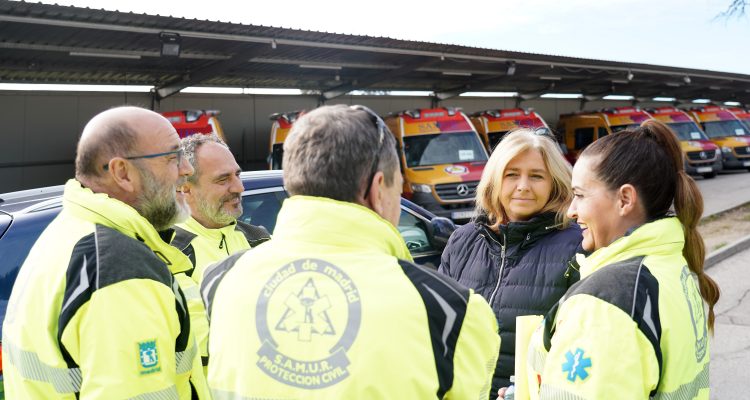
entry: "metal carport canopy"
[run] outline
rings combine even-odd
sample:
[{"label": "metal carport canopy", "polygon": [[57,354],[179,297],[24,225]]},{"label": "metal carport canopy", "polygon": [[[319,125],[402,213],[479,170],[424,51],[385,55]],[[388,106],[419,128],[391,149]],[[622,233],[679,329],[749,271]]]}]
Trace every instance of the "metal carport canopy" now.
[{"label": "metal carport canopy", "polygon": [[[339,34],[91,9],[75,7],[0,0],[0,82],[27,83],[117,84],[153,86],[156,100],[165,98],[188,86],[250,87],[257,88],[293,88],[319,93],[321,102],[355,90],[376,91],[432,91],[437,102],[468,92],[515,92],[519,101],[536,98],[546,93],[582,93],[585,100],[595,100],[611,94],[634,96],[635,101],[648,101],[655,97],[673,97],[678,102],[688,102],[700,97],[718,102],[733,101],[750,105],[750,75],[702,70],[527,53],[376,37]],[[180,34],[180,57],[161,56],[161,32]]]}]

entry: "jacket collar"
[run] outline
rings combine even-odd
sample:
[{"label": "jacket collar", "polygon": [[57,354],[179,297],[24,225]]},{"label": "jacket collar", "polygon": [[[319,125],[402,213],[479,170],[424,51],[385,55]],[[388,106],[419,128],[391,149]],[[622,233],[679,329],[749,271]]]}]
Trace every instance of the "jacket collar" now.
[{"label": "jacket collar", "polygon": [[192,217],[190,217],[187,221],[178,225],[183,225],[190,231],[202,237],[206,237],[218,241],[222,240],[222,235],[229,236],[236,230],[236,221],[234,221],[230,224],[221,228],[212,229],[204,226]]},{"label": "jacket collar", "polygon": [[607,265],[639,256],[654,255],[681,254],[684,244],[684,233],[682,225],[676,217],[666,217],[640,226],[627,235],[619,238],[608,246],[598,249],[587,257],[577,253],[576,258],[579,265],[582,279]]},{"label": "jacket collar", "polygon": [[546,212],[535,216],[527,221],[511,222],[507,224],[500,225],[500,236],[489,228],[489,219],[484,215],[478,217],[476,223],[482,227],[485,233],[491,235],[500,243],[506,243],[511,246],[519,242],[524,247],[532,244],[550,232],[551,230],[559,227],[555,222],[555,213],[550,212]]},{"label": "jacket collar", "polygon": [[153,226],[133,208],[125,203],[110,197],[104,193],[95,193],[89,189],[84,187],[76,179],[70,179],[65,185],[63,197],[63,209],[82,219],[114,229],[132,238],[142,242],[155,252],[159,254],[161,259],[166,263],[172,273],[182,272],[191,268],[189,259],[176,248],[168,244],[163,238],[170,239],[173,233],[171,230],[164,232],[157,232]]},{"label": "jacket collar", "polygon": [[358,204],[319,197],[303,196],[293,196],[285,200],[278,215],[277,222],[274,232],[274,241],[289,239],[320,244],[328,246],[345,247],[353,249],[370,250],[391,255],[399,259],[413,261],[402,237],[396,228],[372,210]]}]

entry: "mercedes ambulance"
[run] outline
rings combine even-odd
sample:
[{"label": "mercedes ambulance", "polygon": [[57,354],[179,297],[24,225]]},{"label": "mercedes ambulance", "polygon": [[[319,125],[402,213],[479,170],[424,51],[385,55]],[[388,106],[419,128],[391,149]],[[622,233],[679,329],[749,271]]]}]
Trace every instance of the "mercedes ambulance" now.
[{"label": "mercedes ambulance", "polygon": [[216,133],[225,143],[226,141],[222,127],[217,117],[221,112],[217,110],[180,110],[176,111],[162,112],[161,115],[171,122],[175,128],[180,138],[184,138],[193,134],[207,134]]},{"label": "mercedes ambulance", "polygon": [[750,110],[737,107],[731,107],[727,109],[730,111],[739,119],[746,125],[750,128]]},{"label": "mercedes ambulance", "polygon": [[270,143],[270,152],[268,157],[269,169],[273,170],[277,169],[278,170],[282,169],[283,149],[283,144],[289,133],[294,122],[306,112],[304,111],[291,111],[293,112],[279,113],[274,113],[269,117],[273,122],[271,130]]},{"label": "mercedes ambulance", "polygon": [[705,133],[711,141],[721,149],[723,165],[724,169],[746,169],[750,170],[750,129],[744,124],[730,111],[720,106],[706,106],[702,107],[694,107],[687,112],[694,120],[702,126]]},{"label": "mercedes ambulance", "polygon": [[541,116],[532,109],[512,108],[514,109],[493,109],[477,112],[471,115],[471,121],[481,136],[490,154],[507,132],[520,128],[545,129],[551,133],[547,124]]},{"label": "mercedes ambulance", "polygon": [[581,151],[595,140],[605,136],[622,130],[636,128],[644,121],[652,118],[649,114],[637,107],[619,107],[615,108],[607,108],[596,111],[585,111],[560,115],[558,123],[558,132],[563,135],[563,141],[568,151],[568,155],[571,162],[577,159]]},{"label": "mercedes ambulance", "polygon": [[654,118],[667,124],[675,133],[680,142],[682,151],[684,155],[686,173],[697,175],[701,175],[705,178],[714,178],[718,172],[722,170],[722,160],[721,153],[718,147],[709,140],[701,129],[690,117],[687,113],[672,106],[668,106],[645,110]]},{"label": "mercedes ambulance", "polygon": [[404,177],[403,197],[408,198],[437,215],[447,217],[459,222],[467,222],[474,214],[474,198],[481,175],[488,158],[487,152],[478,133],[467,116],[457,108],[433,108],[408,110],[389,114],[385,121],[397,140],[399,156]]}]

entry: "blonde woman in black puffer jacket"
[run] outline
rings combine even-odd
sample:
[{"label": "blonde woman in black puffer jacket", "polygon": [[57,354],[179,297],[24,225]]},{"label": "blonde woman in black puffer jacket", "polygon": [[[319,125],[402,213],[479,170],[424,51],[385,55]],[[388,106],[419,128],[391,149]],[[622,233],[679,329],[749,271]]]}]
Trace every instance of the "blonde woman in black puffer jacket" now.
[{"label": "blonde woman in black puffer jacket", "polygon": [[570,286],[578,280],[578,272],[568,263],[580,249],[582,238],[580,228],[564,216],[571,201],[571,168],[551,136],[541,135],[532,130],[523,129],[509,133],[494,150],[485,168],[477,190],[476,206],[478,215],[474,220],[455,231],[443,253],[439,272],[447,275],[485,297],[495,312],[502,341],[497,367],[493,378],[492,395],[500,388],[510,386],[509,378],[514,371],[516,317],[523,315],[544,315],[558,301]]}]

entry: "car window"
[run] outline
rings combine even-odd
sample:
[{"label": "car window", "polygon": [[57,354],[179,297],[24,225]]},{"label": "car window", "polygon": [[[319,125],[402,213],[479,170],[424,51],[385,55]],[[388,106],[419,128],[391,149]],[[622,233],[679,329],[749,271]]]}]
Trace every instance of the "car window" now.
[{"label": "car window", "polygon": [[398,225],[398,230],[404,239],[408,248],[412,254],[423,253],[434,250],[428,238],[426,223],[421,219],[406,211],[402,208]]},{"label": "car window", "polygon": [[275,228],[277,216],[283,202],[288,196],[286,192],[280,188],[275,189],[252,191],[244,193],[242,201],[243,207],[243,212],[239,220],[252,225],[262,226],[272,234]]},{"label": "car window", "polygon": [[[265,227],[272,235],[275,228],[277,216],[284,200],[289,197],[282,187],[245,191],[242,198],[243,212],[239,219],[242,222]],[[427,227],[425,220],[405,210],[404,204],[402,205],[398,229],[411,253],[415,255],[435,250],[429,239]]]}]

